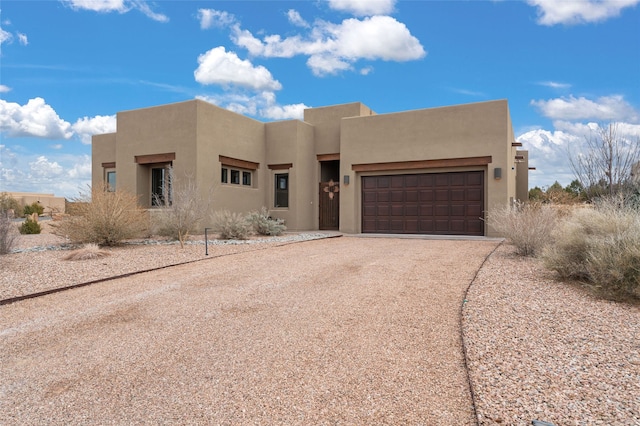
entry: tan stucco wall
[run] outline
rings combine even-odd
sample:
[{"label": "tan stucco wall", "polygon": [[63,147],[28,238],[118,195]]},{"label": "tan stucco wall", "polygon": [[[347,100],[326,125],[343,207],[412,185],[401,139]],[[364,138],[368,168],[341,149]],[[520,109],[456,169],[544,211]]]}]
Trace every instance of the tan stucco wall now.
[{"label": "tan stucco wall", "polygon": [[[491,156],[492,160],[485,173],[485,208],[508,203],[509,197],[515,195],[515,183],[510,183],[510,170],[513,165],[507,102],[502,100],[465,105],[343,119],[341,129],[341,176],[348,175],[353,183],[342,187],[341,198],[340,228],[343,232],[356,233],[361,232],[360,213],[360,176],[352,170],[352,164],[360,164]],[[503,177],[499,180],[493,179],[495,167],[502,167]],[[429,172],[454,171],[451,169],[430,169]],[[396,174],[386,170],[377,174]],[[486,229],[487,234],[491,235],[493,231]],[[421,172],[412,169],[411,173]],[[406,172],[398,169],[397,173]]]},{"label": "tan stucco wall", "polygon": [[515,199],[519,201],[523,202],[527,201],[529,197],[528,194],[528,151],[526,150],[517,150],[517,155],[521,155],[523,158],[521,161],[516,163],[516,195]]},{"label": "tan stucco wall", "polygon": [[[289,230],[304,230],[317,229],[317,195],[313,189],[318,185],[316,180],[318,165],[315,155],[314,138],[314,129],[311,125],[296,120],[266,123],[266,165],[293,164],[289,170],[268,170],[267,184],[264,186],[267,190],[267,205],[272,216],[284,219]],[[274,208],[275,174],[289,172],[289,208]]]},{"label": "tan stucco wall", "polygon": [[[96,188],[104,186],[105,178],[104,169],[102,166],[103,163],[111,163],[116,161],[116,133],[109,133],[107,134],[94,135],[92,138],[92,187]],[[118,183],[116,180],[116,187]]]},{"label": "tan stucco wall", "polygon": [[340,133],[341,119],[347,117],[357,117],[374,115],[374,112],[360,102],[346,104],[308,109],[304,110],[304,121],[314,126],[315,149],[317,154],[328,154],[340,152]]},{"label": "tan stucco wall", "polygon": [[116,186],[139,195],[142,206],[151,206],[151,196],[150,165],[139,165],[134,162],[135,156],[170,153],[175,153],[175,158],[173,166],[175,176],[183,176],[187,173],[195,172],[194,167],[196,163],[196,129],[197,117],[196,102],[190,101],[117,113]]},{"label": "tan stucco wall", "polygon": [[[267,171],[265,161],[265,132],[264,123],[249,118],[199,100],[195,102],[197,106],[197,143],[196,158],[194,162],[196,166],[192,173],[196,176],[202,196],[213,193],[212,211],[227,210],[238,213],[246,213],[253,210],[257,210],[266,205],[266,197],[265,182]],[[221,171],[222,165],[219,159],[220,155],[231,158],[260,164],[253,173],[252,186],[248,187],[243,185],[225,184],[221,183]]]}]

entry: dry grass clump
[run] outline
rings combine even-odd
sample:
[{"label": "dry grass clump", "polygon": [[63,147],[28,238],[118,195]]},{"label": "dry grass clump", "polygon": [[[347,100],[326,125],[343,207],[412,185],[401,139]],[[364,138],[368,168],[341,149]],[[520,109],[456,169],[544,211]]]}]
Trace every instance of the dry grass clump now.
[{"label": "dry grass clump", "polygon": [[67,260],[75,261],[80,260],[87,260],[101,258],[106,257],[111,255],[111,253],[107,251],[103,250],[96,244],[85,244],[82,248],[73,251],[67,255],[62,259]]},{"label": "dry grass clump", "polygon": [[138,206],[137,196],[122,190],[109,191],[104,188],[94,188],[83,194],[74,203],[73,214],[65,218],[55,225],[54,234],[68,238],[75,243],[93,243],[103,246],[109,246],[116,245],[124,240],[143,236],[148,230],[148,214]]},{"label": "dry grass clump", "polygon": [[613,201],[605,201],[595,205],[593,209],[578,209],[561,223],[553,234],[554,244],[547,247],[543,252],[543,260],[548,268],[557,272],[561,278],[582,280],[588,283],[602,296],[613,299],[632,297],[640,297],[640,212]]},{"label": "dry grass clump", "polygon": [[534,256],[540,254],[543,249],[550,241],[551,234],[557,223],[558,211],[551,206],[539,203],[522,203],[518,202],[511,206],[498,207],[489,211],[487,215],[488,224],[515,246],[517,254],[524,256]]}]

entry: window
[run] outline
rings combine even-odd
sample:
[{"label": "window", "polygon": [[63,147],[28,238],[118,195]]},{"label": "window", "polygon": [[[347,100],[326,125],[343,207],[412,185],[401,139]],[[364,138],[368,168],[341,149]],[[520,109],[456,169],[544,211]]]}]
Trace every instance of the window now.
[{"label": "window", "polygon": [[274,207],[288,207],[288,172],[283,174],[275,174],[275,188]]},{"label": "window", "polygon": [[160,206],[171,205],[171,190],[170,173],[169,169],[164,167],[160,168],[151,168],[151,202],[152,206]]},{"label": "window", "polygon": [[242,174],[242,185],[249,186],[251,186],[251,172],[243,171]]},{"label": "window", "polygon": [[247,186],[251,187],[253,182],[252,176],[253,172],[249,170],[245,170],[233,169],[225,167],[222,167],[221,172],[221,183],[228,183],[238,185],[242,184],[243,186]]},{"label": "window", "polygon": [[236,170],[231,170],[231,183],[234,184],[239,184],[240,182],[240,171]]},{"label": "window", "polygon": [[112,192],[114,192],[116,188],[116,172],[114,171],[107,171],[106,174],[107,191]]}]

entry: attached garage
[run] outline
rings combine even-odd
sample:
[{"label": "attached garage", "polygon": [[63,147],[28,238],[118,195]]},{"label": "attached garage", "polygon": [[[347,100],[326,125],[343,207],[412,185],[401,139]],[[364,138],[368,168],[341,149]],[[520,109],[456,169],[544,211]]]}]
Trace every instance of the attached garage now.
[{"label": "attached garage", "polygon": [[381,176],[362,176],[362,233],[458,235],[467,235],[480,236],[484,235],[484,223],[482,219],[484,209],[484,171],[467,171],[459,172],[387,175]]}]

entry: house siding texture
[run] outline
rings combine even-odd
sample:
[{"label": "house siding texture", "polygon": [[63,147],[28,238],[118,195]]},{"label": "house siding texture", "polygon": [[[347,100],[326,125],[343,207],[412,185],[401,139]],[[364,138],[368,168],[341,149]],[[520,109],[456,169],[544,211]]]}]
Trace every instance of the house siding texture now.
[{"label": "house siding texture", "polygon": [[[507,101],[503,100],[377,115],[360,102],[304,110],[304,120],[290,120],[264,123],[199,100],[178,103],[117,113],[117,132],[94,136],[92,146],[93,186],[104,185],[107,170],[116,170],[116,187],[139,195],[142,206],[151,207],[151,168],[172,165],[176,179],[192,178],[197,181],[202,196],[213,193],[213,209],[246,212],[266,206],[272,216],[284,219],[290,230],[315,230],[319,223],[319,184],[323,159],[339,160],[339,230],[348,233],[362,233],[362,177],[380,175],[484,171],[485,210],[505,205],[516,199],[526,199],[527,188],[528,158],[526,151],[516,150]],[[222,161],[253,165],[251,185],[234,184],[221,182]],[[289,204],[288,208],[274,207],[275,173],[289,173]],[[138,164],[135,157],[175,154],[159,158],[174,158],[157,164]],[[485,226],[484,235],[493,236],[493,230]],[[495,178],[495,168],[500,168],[500,179]],[[524,156],[525,160],[515,160],[516,155]]]}]

